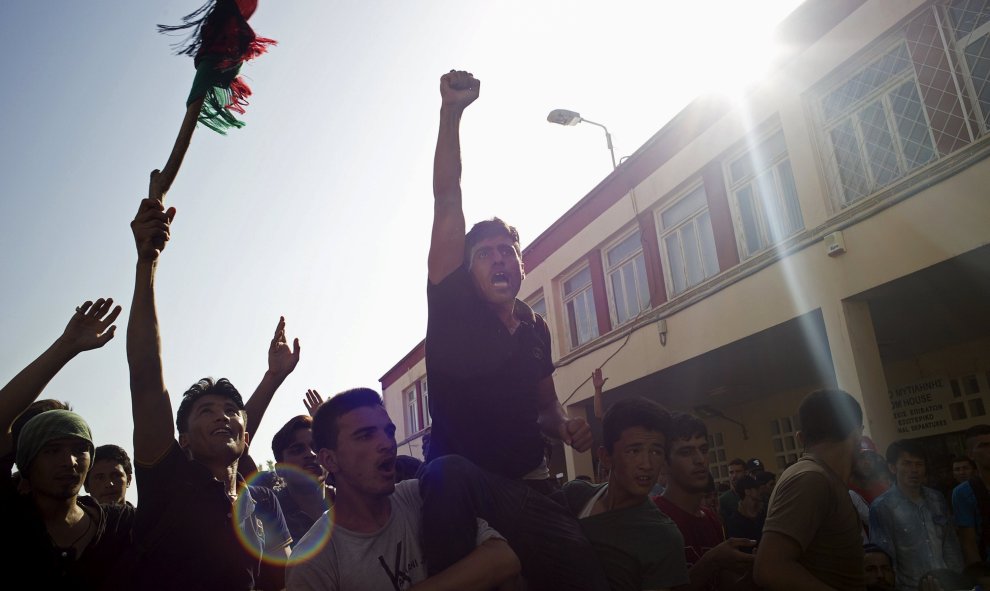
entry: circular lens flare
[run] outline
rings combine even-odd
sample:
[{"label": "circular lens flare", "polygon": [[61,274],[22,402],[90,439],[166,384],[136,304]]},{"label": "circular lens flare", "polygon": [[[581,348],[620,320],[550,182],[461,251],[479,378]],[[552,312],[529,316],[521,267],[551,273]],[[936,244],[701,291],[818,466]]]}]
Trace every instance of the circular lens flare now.
[{"label": "circular lens flare", "polygon": [[[300,540],[294,540],[290,558],[285,555],[283,540],[285,534],[279,526],[277,513],[273,511],[276,499],[272,490],[271,494],[271,503],[260,502],[242,490],[234,506],[231,525],[240,544],[251,556],[269,564],[282,566],[306,561],[321,552],[331,538],[334,522],[334,515],[332,507],[312,525],[308,533]],[[261,486],[269,489],[271,473],[259,472],[254,474],[245,481],[248,486]],[[294,466],[279,465],[279,473],[290,472],[289,478],[307,478],[314,481],[313,474]]]}]

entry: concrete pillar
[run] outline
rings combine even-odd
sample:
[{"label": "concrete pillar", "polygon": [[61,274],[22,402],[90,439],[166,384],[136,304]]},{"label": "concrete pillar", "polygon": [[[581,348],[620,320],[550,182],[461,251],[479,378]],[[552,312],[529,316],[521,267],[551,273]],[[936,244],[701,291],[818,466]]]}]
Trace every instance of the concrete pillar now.
[{"label": "concrete pillar", "polygon": [[852,394],[862,404],[864,415],[864,433],[873,439],[881,450],[897,438],[896,426],[890,405],[887,385],[868,303],[864,301],[847,301],[823,306],[822,311],[838,387]]},{"label": "concrete pillar", "polygon": [[[567,472],[565,482],[573,479],[580,474],[590,475],[593,479],[597,476],[593,473],[594,467],[592,459],[592,454],[596,448],[597,441],[589,452],[579,453],[565,443],[564,448],[564,454]],[[587,418],[585,406],[581,404],[570,405],[566,410],[569,418]]]}]

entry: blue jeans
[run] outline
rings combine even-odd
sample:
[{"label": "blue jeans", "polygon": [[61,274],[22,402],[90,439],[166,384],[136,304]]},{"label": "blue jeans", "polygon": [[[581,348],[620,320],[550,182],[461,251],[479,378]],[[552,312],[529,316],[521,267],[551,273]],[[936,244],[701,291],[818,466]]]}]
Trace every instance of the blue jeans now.
[{"label": "blue jeans", "polygon": [[505,538],[520,560],[523,575],[529,590],[608,590],[608,585],[594,549],[583,534],[577,520],[558,504],[527,486],[523,481],[508,479],[482,470],[461,456],[447,455],[436,459],[423,467],[420,473],[420,489],[423,502],[422,515],[422,542],[429,575],[437,574],[469,554],[476,546],[476,518],[484,519]]}]

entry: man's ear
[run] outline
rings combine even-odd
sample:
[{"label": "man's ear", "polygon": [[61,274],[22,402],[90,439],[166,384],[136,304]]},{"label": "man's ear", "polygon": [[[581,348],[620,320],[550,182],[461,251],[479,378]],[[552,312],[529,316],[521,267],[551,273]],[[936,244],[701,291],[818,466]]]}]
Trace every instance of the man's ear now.
[{"label": "man's ear", "polygon": [[337,472],[339,468],[335,451],[327,448],[322,448],[318,453],[318,460],[321,465],[328,473],[333,474]]},{"label": "man's ear", "polygon": [[245,431],[244,434],[244,440],[246,445],[250,445],[250,440],[251,438],[249,433]]},{"label": "man's ear", "polygon": [[188,434],[184,433],[179,433],[178,440],[180,446],[184,451],[188,447],[189,443],[189,439]]},{"label": "man's ear", "polygon": [[806,446],[803,431],[799,430],[795,433],[795,437],[798,445],[798,448],[803,450]]}]

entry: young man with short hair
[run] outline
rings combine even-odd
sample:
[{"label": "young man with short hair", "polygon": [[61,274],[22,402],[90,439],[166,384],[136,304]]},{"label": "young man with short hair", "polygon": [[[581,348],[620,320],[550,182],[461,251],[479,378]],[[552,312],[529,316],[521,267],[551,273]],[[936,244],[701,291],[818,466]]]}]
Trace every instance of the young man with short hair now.
[{"label": "young man with short hair", "polygon": [[983,516],[990,512],[990,493],[987,488],[990,483],[990,425],[983,424],[971,427],[963,434],[967,455],[976,465],[976,472],[969,480],[958,485],[952,492],[952,506],[964,557],[964,561],[967,566],[987,559],[990,548],[990,529],[983,521]]},{"label": "young man with short hair", "polygon": [[747,474],[740,477],[736,482],[734,487],[736,494],[741,498],[736,509],[725,523],[726,535],[731,538],[741,538],[755,540],[758,544],[762,536],[762,531],[766,516],[766,506],[760,492],[760,484],[755,477]]},{"label": "young man with short hair", "polygon": [[684,549],[690,582],[688,589],[701,589],[736,588],[747,575],[754,557],[743,550],[755,546],[755,541],[736,538],[726,540],[721,523],[715,511],[704,507],[702,501],[710,480],[708,435],[707,428],[702,421],[688,414],[676,413],[671,417],[666,435],[666,456],[667,488],[655,501],[660,510],[674,521],[684,538]]},{"label": "young man with short hair", "polygon": [[952,459],[951,468],[954,481],[957,485],[967,481],[972,477],[976,470],[976,464],[968,457],[957,456]]},{"label": "young man with short hair", "polygon": [[[545,321],[517,298],[524,275],[518,231],[498,218],[479,222],[467,233],[462,203],[459,126],[464,111],[480,95],[480,81],[467,72],[453,70],[440,78],[441,105],[433,174],[434,212],[428,264],[428,322],[425,343],[433,431],[425,468],[446,455],[468,460],[488,475],[478,475],[496,489],[495,496],[522,511],[515,519],[537,525],[550,541],[532,554],[514,545],[529,583],[543,580],[550,588],[595,589],[605,585],[605,577],[596,561],[584,558],[595,555],[575,520],[553,501],[531,498],[515,484],[522,483],[544,495],[555,489],[545,459],[544,436],[561,440],[580,452],[591,449],[592,433],[584,417],[567,417],[554,389],[550,331]],[[447,532],[474,522],[474,514],[443,490],[443,478],[423,478],[424,548],[431,569],[464,555],[474,539],[466,535],[450,537]],[[500,525],[488,520],[514,544],[530,544],[529,540],[513,540]]]},{"label": "young man with short hair", "polygon": [[729,483],[729,489],[720,495],[718,500],[719,508],[719,514],[723,522],[727,522],[729,517],[734,513],[738,504],[741,499],[735,491],[735,485],[739,478],[746,474],[746,462],[740,458],[734,458],[728,463]]},{"label": "young man with short hair", "polygon": [[272,448],[276,463],[276,471],[285,482],[285,486],[275,489],[286,523],[295,545],[321,516],[332,506],[332,491],[326,485],[326,472],[320,464],[313,442],[312,425],[312,416],[300,415],[291,419],[277,432],[272,441]]},{"label": "young man with short hair", "polygon": [[755,583],[774,591],[848,589],[863,589],[863,551],[859,517],[850,498],[846,484],[858,455],[860,437],[863,424],[861,406],[851,395],[841,390],[817,390],[804,398],[798,410],[801,428],[796,436],[806,453],[782,474],[771,496],[761,542],[754,569]]},{"label": "young man with short hair", "polygon": [[91,498],[78,496],[91,464],[93,445],[89,427],[79,415],[66,410],[51,410],[37,415],[25,424],[20,434],[15,463],[29,491],[26,495],[18,492],[9,472],[0,476],[0,514],[11,536],[16,536],[16,543],[7,544],[3,563],[8,566],[8,577],[15,571],[21,573],[32,589],[98,589],[115,586],[116,563],[130,543],[135,509],[121,505],[101,505]]},{"label": "young man with short hair", "polygon": [[430,578],[420,544],[421,506],[418,481],[412,480],[395,484],[396,443],[395,428],[377,392],[363,387],[341,393],[321,405],[313,421],[313,437],[322,467],[333,476],[338,489],[333,513],[323,515],[295,547],[287,581],[289,590],[336,591],[374,591],[385,589],[483,591],[514,580],[520,570],[515,554],[498,534],[483,522],[477,523],[476,547],[469,555]]},{"label": "young man with short hair", "polygon": [[121,447],[110,443],[96,448],[91,469],[87,476],[85,486],[87,493],[101,504],[127,504],[126,493],[131,484],[133,471],[131,461],[126,451]]},{"label": "young man with short hair", "polygon": [[891,557],[885,550],[874,544],[865,544],[864,549],[864,574],[867,591],[895,591],[896,580]]},{"label": "young man with short hair", "polygon": [[903,591],[915,591],[926,573],[945,568],[961,573],[964,565],[960,545],[952,524],[947,504],[941,493],[925,486],[926,464],[924,449],[919,443],[909,440],[900,440],[890,444],[885,455],[895,479],[895,485],[871,503],[869,517],[870,542],[881,548],[892,557],[897,577],[897,588]]},{"label": "young man with short hair", "polygon": [[[134,430],[135,477],[140,499],[134,528],[133,589],[225,589],[232,590],[279,589],[284,587],[284,565],[291,541],[277,500],[268,488],[248,486],[238,472],[239,459],[246,454],[249,436],[245,406],[238,390],[226,379],[203,378],[184,393],[173,426],[171,400],[164,383],[160,336],[155,299],[155,280],[159,258],[170,237],[170,225],[176,210],[164,208],[156,170],[151,178],[151,197],[143,200],[131,225],[138,254],[134,295],[127,330],[127,349]],[[259,388],[277,388],[286,375],[266,373]]]},{"label": "young man with short hair", "polygon": [[659,510],[648,496],[664,464],[665,430],[670,416],[660,405],[642,398],[629,398],[616,403],[605,412],[603,419],[603,444],[599,449],[599,460],[609,471],[608,483],[597,485],[581,480],[570,481],[553,497],[562,501],[579,520],[583,530],[598,554],[612,591],[631,591],[668,589],[689,583],[682,551],[683,538],[674,522]]}]

